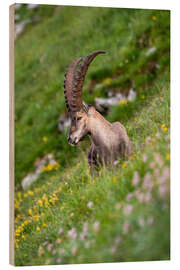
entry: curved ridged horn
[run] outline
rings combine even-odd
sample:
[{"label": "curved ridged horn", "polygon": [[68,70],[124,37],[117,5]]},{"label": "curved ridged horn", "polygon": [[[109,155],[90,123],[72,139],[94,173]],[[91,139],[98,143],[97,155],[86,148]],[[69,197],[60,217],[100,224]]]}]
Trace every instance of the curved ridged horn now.
[{"label": "curved ridged horn", "polygon": [[82,90],[85,78],[85,77],[88,67],[92,61],[95,57],[96,56],[101,53],[105,53],[105,51],[99,50],[88,55],[87,57],[83,58],[79,58],[73,61],[70,65],[65,75],[64,87],[64,91],[66,103],[67,108],[69,112],[74,112],[79,111],[82,107],[83,103],[82,98]]},{"label": "curved ridged horn", "polygon": [[70,64],[70,65],[67,70],[65,74],[64,87],[64,92],[66,104],[67,108],[69,112],[71,111],[70,106],[71,100],[71,96],[72,98],[71,92],[73,85],[72,86],[73,81],[74,71],[76,67],[76,66],[82,59],[83,58],[79,58],[75,60]]}]

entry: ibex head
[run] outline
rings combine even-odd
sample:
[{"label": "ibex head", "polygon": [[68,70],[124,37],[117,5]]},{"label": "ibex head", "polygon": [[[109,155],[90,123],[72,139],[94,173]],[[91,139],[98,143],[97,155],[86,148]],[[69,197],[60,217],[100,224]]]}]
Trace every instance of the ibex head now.
[{"label": "ibex head", "polygon": [[91,63],[95,56],[101,53],[105,53],[105,51],[99,51],[101,50],[93,52],[84,58],[79,58],[73,61],[70,65],[65,75],[64,88],[64,92],[65,96],[66,104],[71,120],[71,125],[68,136],[68,142],[73,145],[75,145],[87,135],[89,131],[88,124],[88,120],[90,116],[89,110],[89,106],[84,103],[82,99],[82,90],[85,77],[89,64]]}]

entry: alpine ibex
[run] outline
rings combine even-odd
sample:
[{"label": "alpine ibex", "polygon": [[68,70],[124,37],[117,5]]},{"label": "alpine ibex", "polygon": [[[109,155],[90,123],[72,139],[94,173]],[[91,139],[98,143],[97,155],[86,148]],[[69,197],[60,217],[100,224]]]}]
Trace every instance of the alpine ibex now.
[{"label": "alpine ibex", "polygon": [[125,157],[132,153],[132,144],[127,134],[124,126],[119,122],[110,123],[91,105],[85,104],[82,99],[82,90],[85,77],[88,67],[94,58],[96,56],[101,53],[105,53],[105,51],[99,50],[90,54],[84,58],[79,58],[73,61],[68,68],[65,76],[64,87],[64,91],[66,104],[71,120],[71,124],[68,136],[68,142],[72,145],[76,145],[88,134],[92,142],[90,149],[88,153],[88,162],[91,168],[96,168],[97,165],[109,164],[113,164],[117,160],[118,156]]}]

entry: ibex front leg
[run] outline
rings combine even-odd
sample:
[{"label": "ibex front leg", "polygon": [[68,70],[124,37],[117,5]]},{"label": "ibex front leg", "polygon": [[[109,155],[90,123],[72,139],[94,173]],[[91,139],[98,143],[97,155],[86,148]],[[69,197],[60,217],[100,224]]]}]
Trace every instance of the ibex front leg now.
[{"label": "ibex front leg", "polygon": [[94,144],[91,144],[90,150],[89,150],[88,154],[87,158],[88,156],[88,161],[90,168],[91,173],[95,173],[97,170],[98,163],[97,156],[97,152],[95,147]]}]

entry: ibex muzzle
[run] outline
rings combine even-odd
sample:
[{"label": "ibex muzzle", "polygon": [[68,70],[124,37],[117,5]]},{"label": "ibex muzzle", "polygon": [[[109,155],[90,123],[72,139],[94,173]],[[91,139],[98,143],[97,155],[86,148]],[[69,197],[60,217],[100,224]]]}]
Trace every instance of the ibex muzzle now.
[{"label": "ibex muzzle", "polygon": [[87,135],[88,131],[87,118],[88,118],[86,112],[82,110],[78,111],[80,112],[75,112],[71,118],[71,125],[68,136],[68,142],[72,145],[76,145],[80,141]]},{"label": "ibex muzzle", "polygon": [[89,165],[93,168],[100,164],[106,164],[111,163],[117,160],[118,156],[125,157],[132,153],[132,144],[127,134],[124,126],[119,122],[111,123],[106,120],[93,106],[85,104],[82,99],[82,90],[85,77],[88,67],[96,55],[106,52],[100,50],[94,52],[90,54],[84,58],[79,58],[73,61],[70,65],[65,75],[64,88],[64,92],[65,96],[66,104],[71,120],[71,125],[68,136],[68,142],[72,145],[77,145],[86,135],[90,136],[92,143],[88,155],[88,159]]}]

